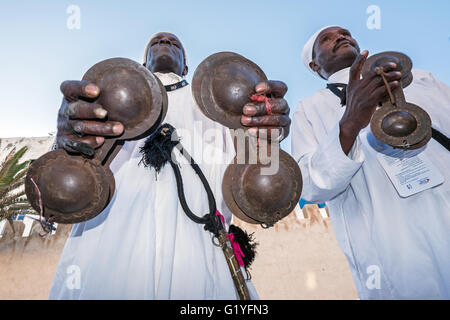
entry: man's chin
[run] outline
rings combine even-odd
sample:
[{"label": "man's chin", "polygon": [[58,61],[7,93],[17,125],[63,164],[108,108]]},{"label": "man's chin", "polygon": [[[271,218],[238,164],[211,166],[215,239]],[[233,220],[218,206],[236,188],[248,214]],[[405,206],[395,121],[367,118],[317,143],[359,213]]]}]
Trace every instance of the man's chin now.
[{"label": "man's chin", "polygon": [[175,64],[174,58],[169,55],[161,55],[157,57],[155,57],[154,62],[154,69],[159,72],[163,72],[159,70],[172,70],[174,67],[176,63]]},{"label": "man's chin", "polygon": [[337,49],[336,56],[336,60],[342,60],[351,61],[353,62],[359,54],[359,50],[358,50],[354,47],[349,45],[345,45]]},{"label": "man's chin", "polygon": [[164,63],[173,62],[175,58],[168,54],[161,54],[156,57],[155,56],[155,61],[159,63]]},{"label": "man's chin", "polygon": [[336,55],[341,56],[351,56],[353,55],[354,57],[358,56],[359,52],[359,50],[353,46],[349,44],[342,44],[336,51]]}]

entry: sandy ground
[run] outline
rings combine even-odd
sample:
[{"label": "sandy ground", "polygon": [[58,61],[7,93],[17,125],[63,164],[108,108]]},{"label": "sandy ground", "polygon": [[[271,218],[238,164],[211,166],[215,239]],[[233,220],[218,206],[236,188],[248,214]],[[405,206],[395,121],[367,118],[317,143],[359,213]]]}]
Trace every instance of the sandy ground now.
[{"label": "sandy ground", "polygon": [[[284,300],[303,299],[356,299],[357,295],[351,277],[347,262],[336,241],[328,218],[323,220],[311,205],[302,211],[314,212],[313,218],[303,219],[298,219],[295,214],[291,214],[272,228],[263,230],[260,226],[250,225],[236,220],[235,223],[249,232],[254,232],[254,237],[259,244],[257,256],[251,269],[252,279],[261,299],[280,299]],[[70,230],[71,225],[59,225],[55,234],[48,239],[42,238],[38,234],[40,227],[38,223],[34,222],[31,234],[27,237],[21,237],[25,226],[21,221],[15,221],[16,236],[13,236],[10,226],[6,225],[3,236],[0,240],[0,299],[47,299],[53,276],[63,247]]]}]

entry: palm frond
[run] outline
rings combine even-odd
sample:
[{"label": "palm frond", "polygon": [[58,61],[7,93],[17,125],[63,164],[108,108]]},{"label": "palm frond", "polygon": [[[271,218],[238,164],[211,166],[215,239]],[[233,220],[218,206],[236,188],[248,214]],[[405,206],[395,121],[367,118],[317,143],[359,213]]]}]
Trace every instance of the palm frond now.
[{"label": "palm frond", "polygon": [[11,150],[3,162],[0,168],[0,220],[7,219],[11,224],[13,218],[18,214],[28,214],[26,213],[35,214],[36,213],[27,201],[25,192],[22,187],[25,181],[25,176],[27,172],[30,161],[27,161],[20,163],[19,162],[22,157],[29,148],[25,146],[20,149],[19,151],[15,152],[15,148]]},{"label": "palm frond", "polygon": [[24,185],[25,179],[21,178],[23,179],[17,180],[19,181],[14,181],[6,187],[5,187],[3,191],[7,193],[9,193],[17,189],[18,189]]},{"label": "palm frond", "polygon": [[[11,182],[14,183],[16,181],[21,180],[19,179],[25,178],[26,175],[28,171],[28,167],[25,168],[25,169],[21,171],[16,175],[14,176],[14,180]],[[27,166],[32,162],[28,161],[27,161]]]},{"label": "palm frond", "polygon": [[26,161],[22,163],[18,163],[24,154],[29,148],[25,146],[15,153],[15,149],[11,150],[11,151],[6,158],[1,167],[0,172],[0,186],[5,186],[11,183],[16,175],[22,170],[27,167],[30,161]]}]

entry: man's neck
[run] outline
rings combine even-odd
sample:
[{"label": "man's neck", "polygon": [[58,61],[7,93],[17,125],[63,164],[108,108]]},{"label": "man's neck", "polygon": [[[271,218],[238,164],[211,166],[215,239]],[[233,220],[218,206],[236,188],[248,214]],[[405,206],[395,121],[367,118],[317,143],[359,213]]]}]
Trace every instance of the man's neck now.
[{"label": "man's neck", "polygon": [[155,72],[154,75],[158,77],[159,79],[163,84],[164,85],[168,85],[176,83],[182,80],[183,78],[180,76],[172,72],[168,73]]},{"label": "man's neck", "polygon": [[334,73],[328,77],[327,83],[339,83],[348,84],[350,67],[346,67]]}]

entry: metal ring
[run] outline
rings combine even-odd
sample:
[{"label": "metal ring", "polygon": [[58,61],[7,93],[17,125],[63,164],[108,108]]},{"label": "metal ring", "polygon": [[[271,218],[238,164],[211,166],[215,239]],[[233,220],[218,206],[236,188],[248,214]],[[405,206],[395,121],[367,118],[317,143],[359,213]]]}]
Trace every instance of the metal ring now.
[{"label": "metal ring", "polygon": [[270,223],[260,223],[260,226],[264,229],[268,229],[274,226],[274,224]]},{"label": "metal ring", "polygon": [[217,247],[221,247],[220,244],[221,243],[217,243],[213,240],[217,238],[214,234],[211,239],[212,239],[212,241],[213,245]]}]

